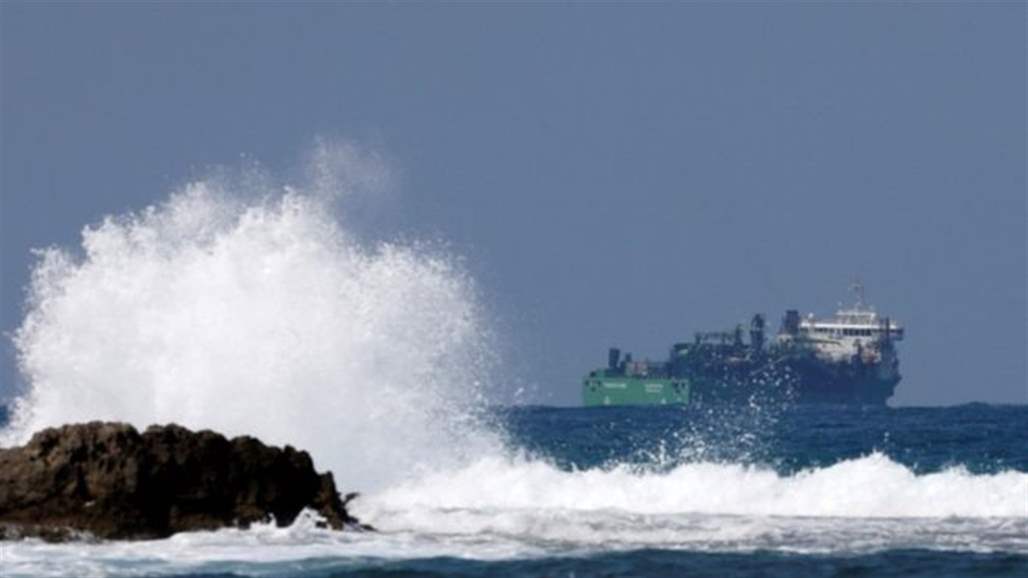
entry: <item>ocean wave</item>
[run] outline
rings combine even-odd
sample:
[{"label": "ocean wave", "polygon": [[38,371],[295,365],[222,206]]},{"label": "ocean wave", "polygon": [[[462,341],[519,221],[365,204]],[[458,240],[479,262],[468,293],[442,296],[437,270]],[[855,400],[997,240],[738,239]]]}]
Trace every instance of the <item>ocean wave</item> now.
[{"label": "ocean wave", "polygon": [[1028,473],[1010,470],[993,474],[970,474],[963,466],[920,475],[878,451],[866,456],[783,476],[772,470],[753,465],[702,462],[681,464],[666,472],[652,472],[633,464],[568,472],[541,460],[488,458],[461,469],[441,471],[374,495],[367,513],[374,518],[376,506],[391,510],[440,509],[538,509],[584,511],[615,511],[644,514],[699,513],[737,515],[871,518],[1028,517]]}]

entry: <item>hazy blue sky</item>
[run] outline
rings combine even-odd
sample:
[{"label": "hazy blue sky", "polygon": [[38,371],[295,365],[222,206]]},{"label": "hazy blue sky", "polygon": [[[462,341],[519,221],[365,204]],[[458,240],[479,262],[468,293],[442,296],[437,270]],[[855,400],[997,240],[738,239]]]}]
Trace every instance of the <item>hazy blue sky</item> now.
[{"label": "hazy blue sky", "polygon": [[[479,280],[504,340],[513,382],[536,384],[535,402],[577,404],[580,374],[603,363],[609,344],[656,357],[693,330],[727,328],[761,310],[776,323],[785,307],[830,314],[855,273],[864,278],[870,301],[908,326],[896,404],[941,404],[967,401],[1026,402],[1026,11],[1022,2],[884,5],[788,3],[530,7],[294,6],[177,4],[44,6],[4,1],[2,8],[2,296],[2,330],[18,327],[32,247],[77,244],[81,227],[108,214],[146,207],[186,180],[246,155],[274,170],[288,170],[318,134],[354,139],[385,152],[402,178],[388,215],[375,217],[385,233],[447,240]],[[11,346],[6,342],[0,367],[0,389],[15,382]]]}]

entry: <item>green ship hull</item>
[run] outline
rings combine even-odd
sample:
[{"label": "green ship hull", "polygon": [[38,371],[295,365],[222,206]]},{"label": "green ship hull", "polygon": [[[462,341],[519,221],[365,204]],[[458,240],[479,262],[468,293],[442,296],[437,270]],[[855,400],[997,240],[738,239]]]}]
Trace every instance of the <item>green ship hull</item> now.
[{"label": "green ship hull", "polygon": [[593,372],[583,380],[582,399],[584,407],[611,406],[681,405],[727,402],[751,402],[758,399],[785,401],[843,404],[883,405],[893,393],[899,378],[885,379],[868,376],[823,381],[793,378],[782,382],[778,387],[699,378],[633,377],[608,373],[602,370]]},{"label": "green ship hull", "polygon": [[650,377],[640,377],[620,375],[607,375],[606,370],[594,372],[583,380],[583,401],[585,406],[662,405],[684,405],[689,403],[690,386],[687,379],[677,379]]}]

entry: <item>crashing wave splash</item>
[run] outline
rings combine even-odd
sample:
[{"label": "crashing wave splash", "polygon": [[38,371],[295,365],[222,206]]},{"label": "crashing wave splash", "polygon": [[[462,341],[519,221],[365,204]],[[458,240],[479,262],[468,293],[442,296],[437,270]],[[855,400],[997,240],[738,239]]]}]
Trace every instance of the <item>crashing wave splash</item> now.
[{"label": "crashing wave splash", "polygon": [[491,338],[473,281],[452,257],[428,243],[366,242],[338,217],[390,179],[380,157],[348,145],[322,142],[311,157],[304,185],[281,186],[257,167],[188,184],[160,204],[85,227],[80,251],[52,248],[41,251],[33,273],[26,318],[14,337],[21,370],[29,386],[15,405],[11,423],[0,444],[22,443],[38,428],[95,419],[127,421],[138,427],[174,421],[190,428],[211,428],[229,435],[251,434],[270,444],[290,444],[311,451],[319,468],[333,470],[341,487],[373,490],[426,467],[450,466],[496,449],[496,438],[477,423],[483,379],[491,363]]}]

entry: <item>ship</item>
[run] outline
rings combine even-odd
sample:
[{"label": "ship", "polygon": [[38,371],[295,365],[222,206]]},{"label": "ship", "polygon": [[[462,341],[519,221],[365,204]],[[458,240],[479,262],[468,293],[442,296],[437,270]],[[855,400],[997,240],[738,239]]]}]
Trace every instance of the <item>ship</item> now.
[{"label": "ship", "polygon": [[885,405],[901,379],[896,343],[904,339],[904,328],[888,316],[882,316],[864,302],[864,286],[857,281],[852,287],[856,303],[838,309],[832,317],[818,318],[811,314],[802,317],[796,309],[786,310],[777,334],[768,339],[764,314],[754,314],[746,332],[741,324],[730,331],[696,332],[691,341],[674,343],[666,360],[636,360],[616,347],[609,348],[607,367],[589,372],[581,382],[584,406],[679,405],[727,402],[731,403],[778,402]]}]

